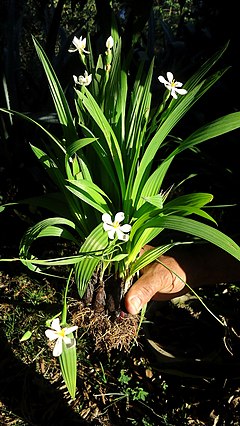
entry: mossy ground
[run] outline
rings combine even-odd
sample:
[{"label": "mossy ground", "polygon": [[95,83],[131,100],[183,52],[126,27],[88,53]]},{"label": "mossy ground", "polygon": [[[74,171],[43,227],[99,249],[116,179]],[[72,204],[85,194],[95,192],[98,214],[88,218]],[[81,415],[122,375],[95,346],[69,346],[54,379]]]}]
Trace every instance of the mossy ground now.
[{"label": "mossy ground", "polygon": [[[92,335],[89,331],[86,319],[81,323],[81,304],[74,297],[69,299],[69,321],[79,325],[77,346],[78,366],[77,392],[75,401],[71,400],[61,378],[58,360],[53,357],[44,334],[46,320],[61,311],[63,284],[55,279],[28,274],[20,267],[9,267],[10,264],[3,268],[0,277],[0,316],[1,320],[0,383],[0,425],[11,426],[44,425],[44,426],[85,424],[102,425],[173,425],[217,425],[236,426],[240,424],[239,410],[240,394],[240,346],[235,344],[233,349],[229,340],[224,342],[234,351],[232,356],[226,347],[226,354],[232,361],[231,375],[224,365],[220,365],[218,371],[213,361],[211,374],[204,375],[201,365],[188,375],[187,361],[182,369],[178,366],[169,373],[167,364],[156,363],[156,359],[145,339],[142,328],[137,339],[127,352],[120,347],[107,350],[101,345],[96,347],[97,327]],[[203,314],[206,333],[209,337],[207,318],[214,339],[214,321],[209,314],[206,315],[197,301],[193,299],[174,309],[167,303],[157,308],[165,340],[169,337],[173,345],[179,339],[182,352],[185,338],[187,352],[191,349],[191,341],[195,351],[198,338],[190,338],[192,331],[185,315],[191,315],[196,322]],[[239,332],[237,322],[240,293],[237,286],[219,286],[203,295],[216,313],[224,315],[230,326],[234,328],[236,339]],[[105,319],[98,318],[94,320],[93,313],[88,314],[88,326],[95,320],[99,330],[103,331]],[[32,337],[23,343],[19,341],[26,330],[32,330]],[[164,318],[170,321],[171,328],[164,328]],[[179,314],[171,319],[171,312],[179,308]],[[179,337],[179,325],[185,332],[185,337]],[[199,352],[203,341],[203,336],[199,336]],[[220,335],[219,345],[224,345]],[[200,328],[195,328],[197,334]]]}]

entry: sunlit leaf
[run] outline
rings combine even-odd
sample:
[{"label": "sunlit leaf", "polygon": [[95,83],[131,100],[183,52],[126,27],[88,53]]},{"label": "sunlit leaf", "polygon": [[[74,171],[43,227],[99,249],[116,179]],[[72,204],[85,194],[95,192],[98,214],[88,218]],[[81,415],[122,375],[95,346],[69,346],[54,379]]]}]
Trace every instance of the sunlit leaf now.
[{"label": "sunlit leaf", "polygon": [[71,346],[67,346],[63,340],[62,345],[62,349],[63,349],[62,353],[59,358],[60,365],[63,378],[68,390],[70,395],[72,399],[75,399],[76,391],[77,368],[76,344],[76,343],[75,339],[73,335],[74,334],[69,334],[68,337],[72,338],[72,342]]},{"label": "sunlit leaf", "polygon": [[26,341],[30,339],[32,335],[32,331],[29,330],[25,332],[22,337],[21,336],[20,342],[22,342]]}]

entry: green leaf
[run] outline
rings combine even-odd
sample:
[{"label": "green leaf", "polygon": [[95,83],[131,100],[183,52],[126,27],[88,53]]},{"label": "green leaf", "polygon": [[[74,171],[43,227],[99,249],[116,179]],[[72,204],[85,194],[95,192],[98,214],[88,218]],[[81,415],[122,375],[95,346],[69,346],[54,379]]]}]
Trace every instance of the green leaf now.
[{"label": "green leaf", "polygon": [[20,257],[22,261],[28,268],[37,272],[43,272],[31,263],[25,261],[25,259],[31,259],[31,256],[29,252],[30,248],[32,244],[36,239],[40,237],[53,236],[58,236],[64,237],[73,241],[77,242],[74,236],[68,230],[63,227],[67,226],[71,229],[75,230],[76,226],[73,222],[65,218],[54,217],[56,218],[49,218],[41,221],[32,227],[27,230],[22,239],[20,243],[20,247],[19,251]]},{"label": "green leaf", "polygon": [[[149,178],[148,175],[152,161],[161,145],[169,133],[200,97],[215,83],[223,74],[218,72],[205,81],[201,83],[184,96],[176,100],[176,104],[158,130],[154,135],[147,148],[140,163],[136,180],[134,184],[132,197],[135,202],[138,201],[138,208],[141,205],[145,196],[152,196],[159,192],[164,178],[169,167],[176,154],[197,144],[197,140],[193,144],[189,143],[188,147],[182,144],[168,156],[152,174]],[[209,138],[207,132],[205,135],[198,143],[203,142]],[[230,131],[231,126],[230,125],[226,131]]]},{"label": "green leaf", "polygon": [[39,270],[33,265],[49,266],[47,267],[56,266],[71,265],[75,265],[79,263],[85,259],[96,259],[101,260],[102,258],[102,251],[99,252],[99,254],[95,251],[87,253],[85,252],[78,255],[66,256],[54,258],[42,259],[34,258],[33,256],[29,259],[16,258],[6,259],[0,259],[0,262],[5,262],[20,261],[30,268],[29,269],[33,270],[36,272],[43,272]]},{"label": "green leaf", "polygon": [[144,252],[131,266],[129,275],[132,276],[137,272],[142,269],[149,264],[154,261],[163,254],[177,244],[172,243],[174,244],[169,244],[154,248]]},{"label": "green leaf", "polygon": [[178,197],[165,204],[162,213],[166,215],[170,213],[180,213],[180,215],[189,215],[193,214],[198,215],[204,218],[213,221],[216,225],[216,221],[207,213],[200,209],[213,200],[213,196],[211,194],[203,193],[194,193]]},{"label": "green leaf", "polygon": [[[95,259],[86,259],[77,265],[76,266],[75,271],[77,286],[80,297],[83,297],[89,282],[95,270],[101,259]],[[103,253],[104,249],[106,249],[108,245],[108,234],[103,229],[102,223],[100,223],[91,233],[86,239],[82,246],[80,250],[80,254],[86,252],[90,252],[99,251]]]},{"label": "green leaf", "polygon": [[73,269],[71,269],[68,277],[64,293],[63,301],[62,314],[62,323],[65,324],[67,323],[67,296],[69,288],[69,286],[73,271]]},{"label": "green leaf", "polygon": [[0,112],[1,111],[10,115],[15,115],[20,118],[30,122],[31,123],[35,125],[42,130],[56,146],[61,149],[63,153],[67,152],[65,150],[65,148],[57,137],[56,137],[46,129],[38,122],[27,115],[14,110],[9,110],[2,108],[0,108]]},{"label": "green leaf", "polygon": [[67,180],[71,184],[66,186],[71,192],[83,201],[102,213],[109,212],[109,208],[106,199],[111,203],[107,195],[96,185],[90,181],[80,179],[76,180]]},{"label": "green leaf", "polygon": [[179,196],[166,203],[164,206],[164,210],[167,209],[176,208],[179,206],[184,206],[197,207],[201,208],[212,201],[213,199],[213,195],[208,193],[204,193],[196,192],[198,193],[194,193],[183,195],[184,196]]},{"label": "green leaf", "polygon": [[21,336],[20,342],[22,342],[26,341],[30,339],[32,335],[32,331],[29,330],[25,332],[22,337]]},{"label": "green leaf", "polygon": [[163,207],[163,196],[160,194],[155,195],[150,197],[144,197],[144,200],[148,203],[158,208],[158,209],[162,209]]},{"label": "green leaf", "polygon": [[137,74],[133,92],[131,97],[131,101],[126,121],[126,142],[124,143],[126,146],[126,152],[124,158],[125,164],[125,168],[127,171],[128,179],[127,188],[124,201],[123,208],[127,216],[129,215],[132,202],[131,197],[132,190],[136,177],[136,172],[138,169],[138,164],[141,157],[144,145],[146,142],[146,132],[149,118],[151,103],[151,85],[153,70],[153,60],[149,68],[147,76],[144,81],[142,73],[143,73],[143,64],[140,65],[139,70]]},{"label": "green leaf", "polygon": [[[132,193],[132,198],[136,203],[139,199],[140,193],[143,187],[149,172],[149,168],[154,158],[162,143],[165,139],[169,133],[178,122],[191,107],[195,103],[197,98],[197,94],[200,90],[203,83],[193,90],[186,95],[185,95],[180,104],[176,106],[176,107],[160,127],[159,129],[152,138],[147,147],[140,162],[135,181],[133,186]],[[142,197],[154,195],[156,194],[145,191],[141,194]],[[156,192],[159,192],[159,187]]]},{"label": "green leaf", "polygon": [[33,41],[39,58],[44,68],[48,81],[50,89],[55,106],[58,117],[61,124],[66,142],[69,143],[74,141],[78,139],[77,133],[75,127],[72,115],[64,93],[59,82],[54,70],[46,54],[42,48],[39,42],[33,37]]},{"label": "green leaf", "polygon": [[217,119],[203,126],[190,135],[188,138],[183,141],[180,145],[171,155],[172,156],[184,150],[195,146],[200,143],[227,133],[239,128],[240,126],[240,112],[233,112]]},{"label": "green leaf", "polygon": [[96,138],[81,138],[83,139],[79,139],[70,144],[67,148],[67,152],[69,157],[70,157],[76,153],[76,152],[80,150],[84,147],[92,143],[98,139]]},{"label": "green leaf", "polygon": [[[99,154],[99,158],[105,166],[105,168],[113,177],[115,172],[111,171],[114,165],[117,174],[115,177],[117,176],[120,186],[122,193],[124,193],[125,187],[125,182],[123,162],[120,147],[115,134],[105,115],[96,101],[89,91],[85,89],[84,93],[77,91],[80,101],[87,110],[93,120],[94,120],[100,131],[100,135],[96,134],[99,139],[100,146],[98,150],[98,142],[94,143],[94,147]],[[109,152],[109,156],[102,156],[102,148]]]},{"label": "green leaf", "polygon": [[0,210],[2,206],[2,211],[6,208],[8,207],[15,206],[23,204],[29,205],[30,210],[31,209],[37,207],[44,208],[66,218],[69,214],[69,218],[70,220],[70,216],[68,207],[61,193],[48,193],[50,194],[45,194],[41,196],[33,197],[24,199],[14,203],[8,203],[4,205],[0,206]]},{"label": "green leaf", "polygon": [[34,153],[44,168],[48,173],[51,178],[58,186],[61,191],[63,191],[65,184],[65,180],[63,175],[60,169],[53,159],[46,153],[41,149],[33,145],[30,145]]},{"label": "green leaf", "polygon": [[144,246],[150,242],[152,242],[163,230],[163,228],[156,228],[156,227],[144,229],[144,226],[140,226],[135,230],[139,232],[135,232],[132,236],[132,231],[131,229],[129,245],[130,245],[129,251],[129,255],[127,259],[127,265],[129,265],[133,262],[135,261],[136,257],[138,257],[141,250]]},{"label": "green leaf", "polygon": [[174,214],[178,214],[179,216],[196,215],[211,221],[217,224],[217,223],[213,217],[206,212],[201,209],[195,207],[187,206],[177,206],[176,208],[168,209],[167,209],[162,212],[165,214],[170,214],[168,213]]},{"label": "green leaf", "polygon": [[147,228],[157,227],[175,230],[176,231],[184,232],[185,234],[192,235],[207,241],[217,246],[230,254],[237,259],[240,260],[240,247],[229,237],[220,231],[208,225],[201,223],[189,218],[181,217],[173,215],[168,216],[163,216],[151,219],[146,223],[144,227]]},{"label": "green leaf", "polygon": [[[76,345],[75,341],[71,347],[67,347],[63,340],[62,345],[62,349],[63,349],[62,353],[59,358],[60,366],[63,378],[68,390],[70,395],[72,399],[75,399],[76,391],[77,368],[77,367]],[[72,333],[67,336],[75,340]]]},{"label": "green leaf", "polygon": [[111,262],[119,262],[124,259],[127,259],[125,258],[129,255],[126,253],[125,254],[123,253],[121,254],[119,254],[115,256],[110,259]]},{"label": "green leaf", "polygon": [[188,91],[195,87],[206,75],[209,71],[219,60],[228,48],[229,42],[227,42],[216,52],[208,59],[204,62],[204,63],[195,74],[191,77],[189,79],[184,86]]}]

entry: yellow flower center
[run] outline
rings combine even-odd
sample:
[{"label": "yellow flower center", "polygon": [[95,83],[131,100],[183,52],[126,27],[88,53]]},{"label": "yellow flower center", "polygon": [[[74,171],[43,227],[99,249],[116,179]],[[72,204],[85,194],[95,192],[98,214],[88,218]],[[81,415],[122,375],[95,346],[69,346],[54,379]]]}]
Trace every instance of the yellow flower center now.
[{"label": "yellow flower center", "polygon": [[117,222],[113,222],[112,226],[115,228],[118,228],[119,226],[119,222],[115,221]]},{"label": "yellow flower center", "polygon": [[58,333],[59,336],[63,338],[64,336],[65,338],[65,329],[63,329],[65,328],[61,329]]},{"label": "yellow flower center", "polygon": [[173,80],[170,85],[172,86],[170,87],[175,87],[176,83],[175,80]]}]

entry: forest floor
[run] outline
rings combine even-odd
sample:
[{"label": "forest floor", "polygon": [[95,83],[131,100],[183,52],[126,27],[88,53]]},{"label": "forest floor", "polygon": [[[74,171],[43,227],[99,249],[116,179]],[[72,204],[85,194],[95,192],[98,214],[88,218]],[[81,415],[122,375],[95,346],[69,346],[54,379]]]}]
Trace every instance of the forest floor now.
[{"label": "forest floor", "polygon": [[[61,305],[63,286],[60,280],[27,273],[23,266],[10,263],[4,263],[0,275],[0,425],[11,426],[43,425],[50,426],[83,424],[104,425],[139,425],[149,426],[158,425],[175,426],[180,425],[223,426],[240,426],[240,326],[239,322],[240,298],[240,287],[236,285],[222,285],[198,291],[206,304],[224,322],[225,327],[221,326],[205,309],[197,299],[189,294],[173,302],[155,303],[151,305],[140,330],[138,338],[127,352],[120,349],[115,349],[108,353],[102,349],[97,351],[94,340],[87,330],[79,328],[77,344],[78,370],[76,399],[72,402],[61,378],[58,360],[53,357],[44,334],[47,319],[61,311]],[[68,299],[69,311],[73,321],[79,302],[75,296]],[[19,340],[28,329],[32,332],[31,338],[23,343]]]}]

